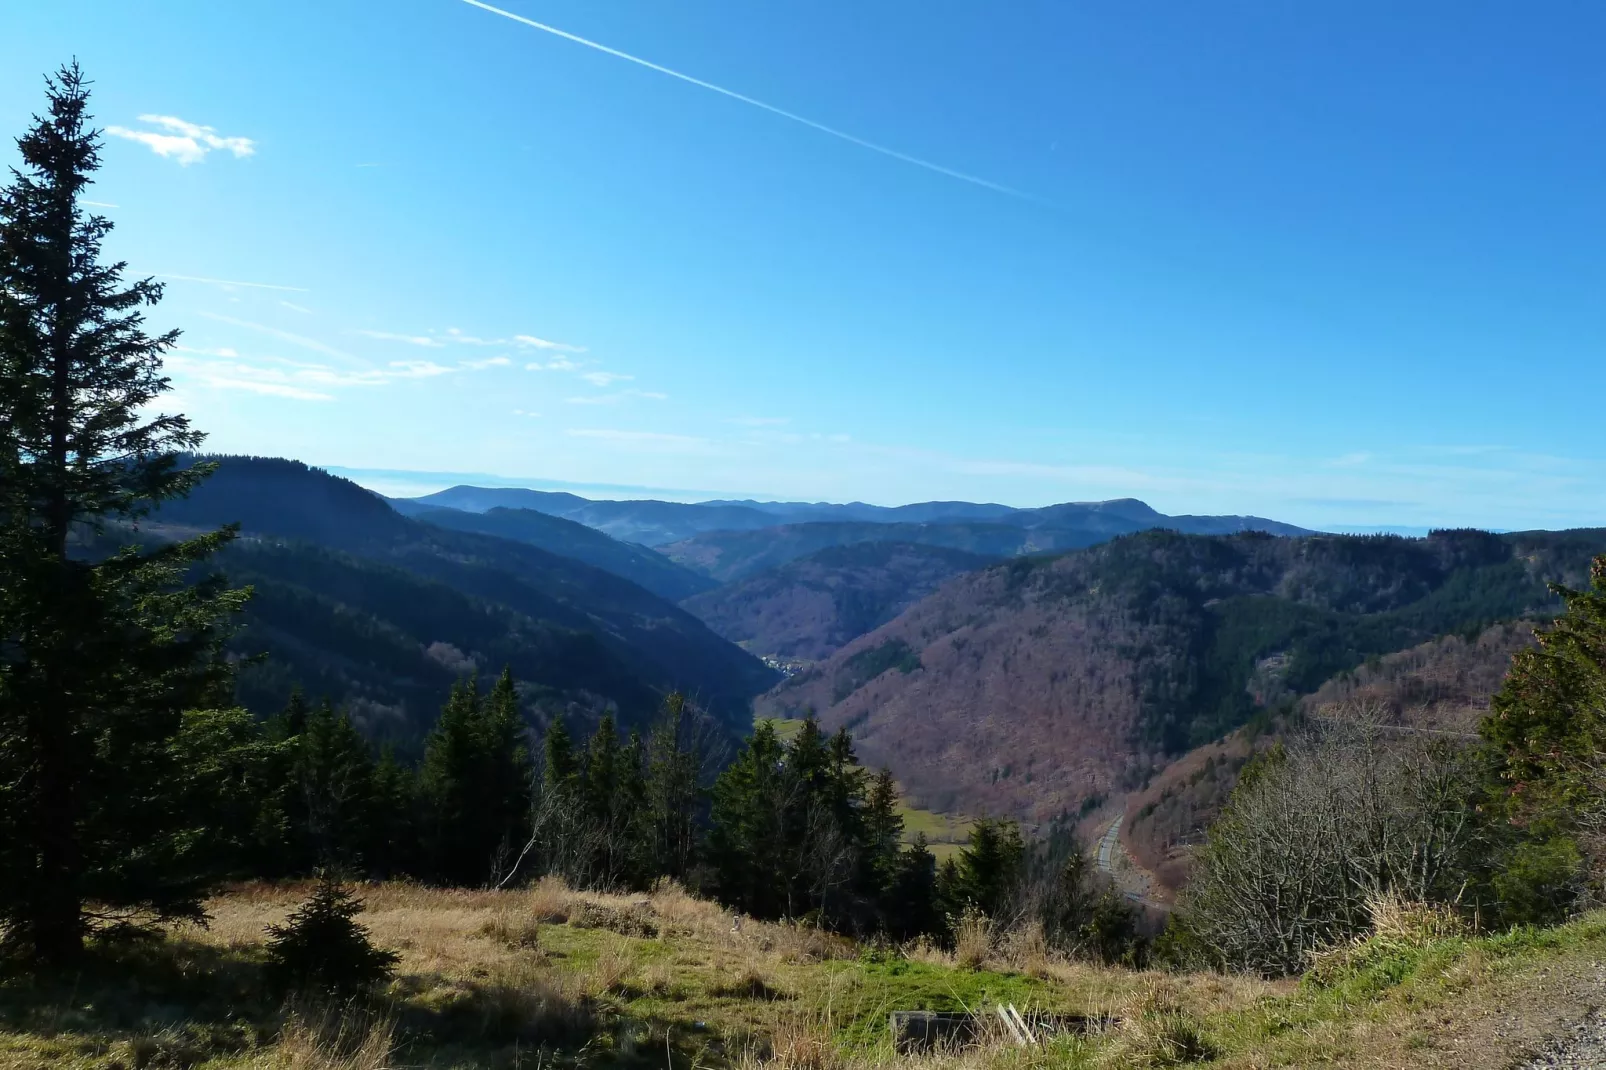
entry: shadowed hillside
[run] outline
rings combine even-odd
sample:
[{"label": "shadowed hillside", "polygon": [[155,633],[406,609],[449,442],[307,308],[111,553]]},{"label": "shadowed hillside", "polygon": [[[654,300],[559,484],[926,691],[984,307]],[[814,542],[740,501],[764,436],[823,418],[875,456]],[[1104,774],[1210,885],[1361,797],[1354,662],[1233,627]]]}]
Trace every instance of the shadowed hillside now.
[{"label": "shadowed hillside", "polygon": [[991,559],[962,551],[906,543],[876,542],[831,547],[687,600],[682,604],[719,634],[757,654],[810,661],[822,659],[853,638],[885,623],[953,577],[984,566]]},{"label": "shadowed hillside", "polygon": [[[519,631],[534,627],[554,638],[532,644],[547,651],[571,642],[597,651],[562,668],[557,677],[527,680],[533,687],[586,688],[598,708],[613,700],[634,705],[647,689],[682,689],[696,696],[732,728],[746,728],[750,698],[777,678],[764,664],[719,637],[687,612],[616,575],[527,544],[481,534],[447,530],[401,516],[377,496],[352,483],[296,462],[254,458],[221,458],[219,469],[189,499],[166,503],[145,526],[155,532],[166,526],[204,528],[239,522],[246,536],[289,540],[296,544],[259,558],[234,557],[245,576],[252,568],[274,582],[275,605],[299,600],[337,634],[360,633],[389,647],[457,649],[456,676],[475,663],[484,672],[496,672]],[[253,624],[265,629],[284,659],[271,693],[288,692],[288,681],[315,665],[320,678],[351,681],[353,697],[364,693],[365,670],[328,675],[350,652],[349,646],[319,652],[292,615],[266,619],[269,588],[264,585],[264,609],[249,608]],[[437,603],[446,596],[481,607],[472,613],[447,613],[439,620],[419,614],[418,606]],[[444,620],[477,621],[502,638],[486,648]],[[405,672],[379,695],[393,694],[427,673]],[[557,670],[561,657],[539,661]],[[349,695],[343,688],[330,694],[340,701]],[[529,622],[491,625],[486,619]]]},{"label": "shadowed hillside", "polygon": [[658,553],[637,544],[622,541],[580,523],[534,510],[496,507],[481,513],[441,508],[416,511],[408,514],[427,524],[448,529],[491,535],[533,545],[546,551],[579,560],[629,580],[667,600],[678,601],[711,589],[716,584],[701,574],[679,566]]}]

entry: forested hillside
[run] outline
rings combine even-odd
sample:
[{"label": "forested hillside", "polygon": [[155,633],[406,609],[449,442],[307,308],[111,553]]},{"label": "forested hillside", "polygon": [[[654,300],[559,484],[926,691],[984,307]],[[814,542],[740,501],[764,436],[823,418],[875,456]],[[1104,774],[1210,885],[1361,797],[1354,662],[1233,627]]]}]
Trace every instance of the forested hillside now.
[{"label": "forested hillside", "polygon": [[909,543],[872,542],[833,546],[683,601],[683,606],[710,626],[715,632],[757,654],[806,661],[822,660],[847,642],[887,622],[955,576],[985,566],[993,559],[963,551]]},{"label": "forested hillside", "polygon": [[1591,555],[1606,548],[1606,531],[1498,535],[1444,531],[1426,539],[1329,536],[1283,539],[1256,534],[1203,538],[1151,531],[1058,557],[1018,559],[957,579],[892,622],[852,642],[819,666],[780,685],[758,702],[761,712],[781,717],[815,710],[828,727],[848,726],[871,763],[886,764],[928,805],[972,812],[1011,812],[1042,820],[1079,809],[1089,798],[1133,789],[1168,759],[1317,688],[1341,671],[1447,633],[1476,634],[1491,623],[1555,611],[1546,580],[1582,581]]},{"label": "forested hillside", "polygon": [[447,529],[490,535],[526,543],[562,556],[573,558],[627,579],[669,601],[679,601],[713,588],[717,584],[706,576],[675,564],[663,555],[638,544],[622,541],[578,522],[528,509],[497,507],[481,513],[443,508],[420,510],[408,513],[422,522]]},{"label": "forested hillside", "polygon": [[672,560],[727,584],[826,548],[865,542],[901,542],[954,549],[993,558],[1050,553],[1091,546],[1116,536],[1144,530],[1164,529],[1196,534],[1224,534],[1251,530],[1281,535],[1309,534],[1302,529],[1257,517],[1223,516],[1167,516],[1134,499],[1097,503],[1069,503],[1037,509],[1012,510],[982,519],[947,517],[915,521],[902,518],[927,516],[927,509],[883,510],[875,520],[819,520],[792,523],[756,530],[717,530],[659,547]]},{"label": "forested hillside", "polygon": [[1190,852],[1225,804],[1247,759],[1280,740],[1288,723],[1303,729],[1311,720],[1366,718],[1406,737],[1415,734],[1456,741],[1471,739],[1510,667],[1512,655],[1534,645],[1534,622],[1517,621],[1494,624],[1477,636],[1446,635],[1395,653],[1369,657],[1357,668],[1341,672],[1301,699],[1293,716],[1276,725],[1252,725],[1198,747],[1169,764],[1138,791],[1126,797],[1121,841],[1166,890],[1175,891],[1185,883]]},{"label": "forested hillside", "polygon": [[745,725],[750,697],[774,681],[775,673],[669,602],[618,576],[521,542],[436,527],[396,514],[382,499],[352,483],[290,460],[221,457],[217,471],[187,499],[165,503],[143,526],[148,534],[240,523],[247,539],[223,558],[223,570],[236,582],[256,582],[260,594],[246,610],[246,629],[232,644],[242,657],[272,651],[267,663],[250,667],[241,686],[253,707],[265,712],[281,705],[293,683],[304,678],[310,692],[374,704],[376,728],[392,720],[414,732],[428,726],[452,678],[473,668],[491,674],[511,660],[529,667],[518,678],[531,694],[593,710],[615,703],[627,714],[652,707],[651,693],[683,688],[734,729]]}]

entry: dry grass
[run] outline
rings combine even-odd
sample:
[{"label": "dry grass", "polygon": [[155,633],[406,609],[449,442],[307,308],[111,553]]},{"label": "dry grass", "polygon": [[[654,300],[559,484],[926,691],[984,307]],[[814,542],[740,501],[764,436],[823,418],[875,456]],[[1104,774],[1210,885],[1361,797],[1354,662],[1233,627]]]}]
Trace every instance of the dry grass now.
[{"label": "dry grass", "polygon": [[984,913],[967,908],[955,927],[954,960],[960,967],[968,969],[979,969],[992,953],[994,942],[994,924]]},{"label": "dry grass", "polygon": [[297,1013],[290,1015],[280,1033],[274,1055],[274,1064],[286,1070],[390,1070],[395,1054],[394,1022],[387,1018],[356,1015],[312,1016]]},{"label": "dry grass", "polygon": [[[398,884],[364,887],[365,922],[377,944],[399,952],[398,977],[380,1001],[389,1017],[282,1015],[275,1003],[246,1004],[223,989],[197,1003],[195,977],[216,988],[206,962],[235,961],[245,976],[260,959],[262,931],[306,896],[306,886],[244,886],[213,902],[214,926],[164,944],[187,995],[133,988],[118,1013],[129,1020],[85,1024],[86,996],[31,1009],[0,984],[0,1068],[46,1065],[91,1070],[193,1066],[216,1070],[381,1070],[402,1055],[408,1066],[450,1067],[535,1065],[567,1067],[599,1058],[608,1065],[795,1070],[1056,1070],[1175,1065],[1214,1055],[1221,1068],[1306,1065],[1497,1067],[1538,1029],[1551,1030],[1596,997],[1597,962],[1606,961],[1606,916],[1554,940],[1542,933],[1507,941],[1456,934],[1451,921],[1405,903],[1378,903],[1375,934],[1363,949],[1334,954],[1328,973],[1299,985],[1209,974],[1169,975],[1070,962],[1048,950],[1038,929],[998,933],[979,916],[957,955],[929,945],[868,949],[808,927],[732,920],[730,914],[667,883],[646,896],[601,896],[546,882],[532,889],[496,892],[445,891]],[[1033,1013],[1083,1015],[1118,1022],[1092,1036],[1067,1036],[1019,1049],[998,1029],[973,1045],[911,1058],[894,1054],[886,1029],[887,1011],[910,1008],[987,1011],[1003,1001]],[[656,938],[585,926],[587,918],[649,918]],[[1490,1008],[1522,1018],[1521,1029],[1488,1017]]]}]

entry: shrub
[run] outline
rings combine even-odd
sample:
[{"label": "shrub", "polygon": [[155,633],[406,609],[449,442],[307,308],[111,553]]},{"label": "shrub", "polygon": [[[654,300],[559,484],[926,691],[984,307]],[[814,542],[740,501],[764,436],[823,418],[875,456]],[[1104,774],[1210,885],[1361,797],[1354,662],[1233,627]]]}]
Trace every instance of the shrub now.
[{"label": "shrub", "polygon": [[1391,736],[1362,721],[1294,742],[1247,768],[1224,813],[1211,829],[1182,902],[1183,926],[1213,965],[1277,975],[1299,972],[1316,951],[1348,942],[1372,927],[1368,899],[1393,894],[1414,902],[1451,903],[1483,877],[1492,856],[1494,835],[1474,805],[1484,787],[1485,768],[1473,750]]},{"label": "shrub", "polygon": [[363,992],[391,978],[397,954],[372,946],[367,929],[354,920],[364,908],[362,901],[333,879],[325,878],[310,898],[289,915],[286,924],[268,926],[268,969],[270,980],[283,991],[305,991],[347,996]]},{"label": "shrub", "polygon": [[956,963],[963,968],[978,969],[992,951],[993,933],[993,923],[986,915],[973,907],[967,907],[960,917],[952,922],[954,934],[954,953]]}]

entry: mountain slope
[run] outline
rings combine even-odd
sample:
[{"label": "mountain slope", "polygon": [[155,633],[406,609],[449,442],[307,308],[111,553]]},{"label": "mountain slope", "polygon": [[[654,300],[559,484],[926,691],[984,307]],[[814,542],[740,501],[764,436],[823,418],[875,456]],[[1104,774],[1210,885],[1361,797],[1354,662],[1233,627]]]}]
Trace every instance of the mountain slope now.
[{"label": "mountain slope", "polygon": [[683,606],[708,624],[715,632],[753,652],[783,659],[820,660],[857,636],[883,624],[955,576],[987,565],[993,559],[957,550],[908,543],[872,542],[830,547],[682,602]]},{"label": "mountain slope", "polygon": [[1031,529],[1005,524],[973,522],[898,524],[867,522],[814,522],[782,525],[754,531],[711,532],[659,548],[674,562],[729,584],[831,547],[845,547],[860,543],[894,542],[952,549],[991,559],[1085,547],[1109,536],[1075,530]]},{"label": "mountain slope", "polygon": [[1582,578],[1590,555],[1606,549],[1606,530],[1495,536],[1479,532],[1445,532],[1426,539],[1326,536],[1286,540],[1257,534],[1213,537],[1146,532],[1054,558],[1018,559],[955,579],[896,619],[845,646],[817,667],[784,683],[758,701],[760,715],[793,716],[813,709],[828,727],[849,726],[867,762],[888,765],[911,792],[933,809],[1015,813],[1041,820],[1077,810],[1088,797],[1126,792],[1172,756],[1236,728],[1260,709],[1290,701],[1373,654],[1389,653],[1446,634],[1554,609],[1545,580]]},{"label": "mountain slope", "polygon": [[1017,510],[986,520],[940,520],[916,523],[869,521],[820,521],[788,524],[757,530],[712,531],[658,548],[676,562],[726,583],[772,568],[826,547],[876,541],[893,541],[951,548],[995,558],[1056,552],[1087,547],[1122,534],[1157,528],[1196,534],[1226,534],[1256,530],[1277,535],[1307,535],[1306,530],[1256,517],[1168,517],[1133,499],[1100,503],[1071,503],[1034,510]]},{"label": "mountain slope", "polygon": [[596,633],[543,622],[408,571],[305,544],[246,538],[227,549],[215,563],[233,583],[252,586],[254,593],[229,649],[246,659],[237,676],[240,701],[260,715],[281,709],[295,686],[314,698],[327,696],[345,706],[366,733],[416,750],[453,685],[466,675],[490,676],[506,665],[513,670],[525,709],[543,724],[560,714],[572,721],[588,721],[613,708],[626,723],[641,723],[651,715],[660,693],[651,667],[601,639]]},{"label": "mountain slope", "polygon": [[205,528],[238,521],[246,534],[302,541],[403,570],[542,624],[590,634],[655,687],[687,689],[733,727],[745,723],[750,697],[773,683],[776,675],[759,661],[714,634],[692,615],[626,580],[575,560],[502,538],[435,527],[397,514],[380,498],[354,484],[296,462],[255,458],[221,458],[219,470],[187,500],[165,503],[150,523]]},{"label": "mountain slope", "polygon": [[715,583],[704,575],[679,566],[661,554],[634,543],[623,542],[593,528],[571,520],[530,509],[514,509],[498,506],[479,513],[443,508],[425,509],[412,514],[416,520],[438,527],[495,536],[532,545],[551,553],[573,558],[634,582],[664,599],[675,602],[714,588]]},{"label": "mountain slope", "polygon": [[774,525],[776,517],[766,512],[734,505],[689,504],[648,500],[636,501],[595,501],[560,492],[541,492],[517,488],[480,488],[460,486],[411,500],[417,504],[479,512],[498,507],[535,510],[581,523],[621,540],[655,546],[684,539],[701,532],[717,530],[750,530]]},{"label": "mountain slope", "polygon": [[[1386,735],[1423,732],[1471,734],[1489,710],[1491,696],[1500,688],[1513,654],[1534,644],[1533,621],[1497,623],[1476,636],[1448,635],[1365,662],[1330,679],[1299,703],[1305,715],[1352,718],[1359,707],[1384,726]],[[1281,733],[1259,735],[1247,728],[1192,750],[1161,770],[1141,790],[1126,797],[1121,839],[1136,860],[1168,891],[1178,890],[1186,880],[1189,852],[1221,810],[1250,754],[1271,744]]]}]

